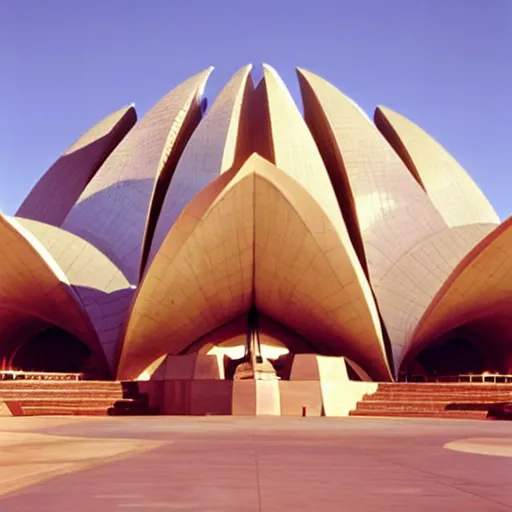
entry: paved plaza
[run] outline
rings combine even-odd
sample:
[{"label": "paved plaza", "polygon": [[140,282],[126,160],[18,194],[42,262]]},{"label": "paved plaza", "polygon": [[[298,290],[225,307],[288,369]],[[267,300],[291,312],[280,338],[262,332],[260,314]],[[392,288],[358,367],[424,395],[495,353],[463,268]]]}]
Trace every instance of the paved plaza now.
[{"label": "paved plaza", "polygon": [[155,510],[215,512],[360,511],[507,511],[512,509],[512,424],[486,421],[415,419],[222,417],[56,418],[0,418],[0,508],[2,512],[21,511],[151,511]]}]

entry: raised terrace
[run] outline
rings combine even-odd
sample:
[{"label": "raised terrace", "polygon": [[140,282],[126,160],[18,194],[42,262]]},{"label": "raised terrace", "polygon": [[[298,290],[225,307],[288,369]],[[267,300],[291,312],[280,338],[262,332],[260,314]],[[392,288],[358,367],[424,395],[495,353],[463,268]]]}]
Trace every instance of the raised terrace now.
[{"label": "raised terrace", "polygon": [[[301,109],[276,70],[266,63],[256,74],[251,63],[237,69],[214,98],[205,97],[213,67],[206,68],[172,88],[138,120],[134,104],[114,111],[79,137],[41,177],[13,217],[0,213],[0,380],[1,415],[81,414],[243,415],[308,416],[387,415],[485,418],[490,407],[507,416],[512,365],[512,218],[502,221],[475,182],[445,149],[418,126],[390,108],[377,107],[372,119],[337,87],[311,71],[297,67]],[[466,380],[468,384],[448,385],[448,380]]]},{"label": "raised terrace", "polygon": [[506,512],[512,508],[510,423],[422,419],[217,417],[71,418],[40,418],[0,418],[0,510],[8,512],[35,510],[39,512],[71,511],[76,512],[111,512],[115,510],[184,510],[198,512],[271,512],[296,511],[349,512],[384,511],[406,512],[412,510],[425,511]]}]

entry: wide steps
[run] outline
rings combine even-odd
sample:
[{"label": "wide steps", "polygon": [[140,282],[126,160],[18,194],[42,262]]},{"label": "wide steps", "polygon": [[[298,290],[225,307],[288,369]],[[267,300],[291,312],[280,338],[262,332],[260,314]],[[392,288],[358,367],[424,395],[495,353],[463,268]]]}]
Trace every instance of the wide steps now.
[{"label": "wide steps", "polygon": [[26,416],[108,416],[108,409],[101,407],[87,407],[83,406],[78,408],[74,407],[60,406],[53,406],[49,407],[41,406],[29,406],[25,407],[22,407],[19,415]]},{"label": "wide steps", "polygon": [[431,411],[435,412],[442,411],[476,411],[486,411],[497,402],[487,402],[483,403],[473,402],[428,401],[418,401],[414,402],[404,401],[363,401],[358,404],[357,411],[380,411],[384,410],[391,411]]},{"label": "wide steps", "polygon": [[61,400],[33,401],[18,401],[17,406],[22,415],[102,415],[102,416],[109,415],[121,416],[132,415],[153,415],[158,414],[158,409],[148,407],[146,400],[136,400],[126,399],[114,402],[110,401],[106,402],[93,402],[87,401],[79,402],[62,399]]},{"label": "wide steps", "polygon": [[354,411],[350,412],[350,416],[365,417],[389,417],[402,418],[400,417],[409,418],[433,418],[456,419],[476,419],[481,420],[486,419],[487,411],[435,411],[437,412],[421,410],[411,411],[391,411],[387,409],[386,410],[374,411]]},{"label": "wide steps", "polygon": [[33,399],[41,399],[55,397],[61,397],[65,396],[66,398],[93,399],[118,400],[124,397],[122,390],[112,391],[103,391],[97,392],[93,390],[45,390],[31,389],[29,390],[14,390],[0,391],[0,400]]},{"label": "wide steps", "polygon": [[14,390],[28,390],[32,389],[43,390],[77,390],[81,391],[85,390],[100,391],[118,391],[123,389],[121,382],[91,381],[61,381],[39,380],[4,380],[0,382],[0,395],[3,391]]},{"label": "wide steps", "polygon": [[353,416],[425,417],[486,419],[490,408],[512,402],[512,384],[462,383],[381,383],[375,393],[366,395],[357,405],[356,409],[349,414]]},{"label": "wide steps", "polygon": [[428,390],[437,392],[441,389],[447,391],[472,391],[481,390],[485,392],[493,390],[507,391],[512,392],[512,384],[479,383],[408,383],[380,383],[378,390],[381,391],[401,391],[405,390],[410,391],[418,391],[423,392]]},{"label": "wide steps", "polygon": [[101,398],[72,398],[61,396],[57,397],[29,398],[24,397],[11,400],[7,399],[2,399],[6,403],[14,402],[23,407],[29,407],[41,405],[46,407],[55,406],[77,407],[86,406],[90,406],[109,407],[115,403],[119,399]]},{"label": "wide steps", "polygon": [[420,402],[425,401],[434,401],[438,400],[447,401],[476,402],[489,401],[493,402],[500,401],[512,401],[512,393],[508,392],[484,393],[472,393],[468,392],[454,393],[442,393],[439,397],[435,396],[431,393],[381,393],[377,392],[377,393],[366,396],[365,401],[416,401]]},{"label": "wide steps", "polygon": [[150,407],[147,394],[138,392],[138,384],[134,382],[81,381],[61,380],[16,380],[0,380],[0,401],[6,404],[11,414],[20,415],[138,415],[158,414],[158,410]]}]

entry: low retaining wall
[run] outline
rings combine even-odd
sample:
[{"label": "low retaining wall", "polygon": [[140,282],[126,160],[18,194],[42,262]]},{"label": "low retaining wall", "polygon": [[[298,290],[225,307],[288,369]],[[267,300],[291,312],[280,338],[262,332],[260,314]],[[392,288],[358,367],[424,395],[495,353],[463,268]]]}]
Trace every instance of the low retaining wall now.
[{"label": "low retaining wall", "polygon": [[277,380],[273,381],[236,380],[161,380],[139,382],[139,392],[148,393],[151,406],[158,407],[163,415],[268,415],[301,416],[304,409],[306,416],[348,416],[365,394],[370,394],[377,390],[377,383],[346,381]]},{"label": "low retaining wall", "polygon": [[286,377],[281,380],[230,380],[225,378],[224,366],[217,356],[200,354],[165,356],[151,373],[150,380],[138,382],[140,392],[149,394],[150,406],[159,408],[161,414],[174,415],[274,415],[299,416],[304,413],[309,416],[348,416],[365,394],[377,391],[377,383],[362,381],[351,381],[348,376],[347,363],[343,357],[332,357],[313,354],[289,354],[283,362],[283,373]]}]

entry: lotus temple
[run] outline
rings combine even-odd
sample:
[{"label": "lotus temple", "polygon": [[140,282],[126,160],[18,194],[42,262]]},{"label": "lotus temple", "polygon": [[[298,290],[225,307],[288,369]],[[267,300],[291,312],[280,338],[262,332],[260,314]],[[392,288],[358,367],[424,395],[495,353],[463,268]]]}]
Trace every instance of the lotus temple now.
[{"label": "lotus temple", "polygon": [[[255,83],[250,64],[237,71],[216,98],[208,100],[202,95],[213,68],[206,69],[172,89],[139,120],[133,104],[110,114],[75,141],[40,178],[14,216],[0,215],[0,357],[2,385],[69,382],[68,386],[95,386],[104,401],[142,392],[153,408],[167,414],[348,414],[363,397],[405,383],[425,390],[436,382],[506,384],[512,371],[512,217],[502,223],[489,201],[461,165],[436,141],[413,122],[389,108],[377,107],[371,119],[335,86],[304,68],[297,70],[302,100],[302,111],[275,70],[264,64],[262,79]],[[36,414],[38,402],[0,394],[0,401],[11,414]],[[62,413],[66,405],[57,401],[52,406]]]}]

